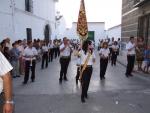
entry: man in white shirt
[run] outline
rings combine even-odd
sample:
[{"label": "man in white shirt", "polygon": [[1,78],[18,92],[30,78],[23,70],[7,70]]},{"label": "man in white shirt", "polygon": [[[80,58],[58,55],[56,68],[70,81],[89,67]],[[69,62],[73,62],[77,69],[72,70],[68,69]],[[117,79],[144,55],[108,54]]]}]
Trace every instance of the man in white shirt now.
[{"label": "man in white shirt", "polygon": [[42,49],[42,62],[41,69],[44,69],[44,65],[45,63],[45,68],[49,67],[48,66],[48,53],[49,55],[48,51],[49,53],[48,47],[46,43],[47,42],[43,42]]},{"label": "man in white shirt", "polygon": [[[12,93],[12,83],[11,76],[9,72],[12,70],[12,66],[10,64],[6,59],[2,53],[0,51],[0,113],[11,113],[13,112],[13,108]],[[2,102],[3,98],[2,89],[4,92],[4,102]]]},{"label": "man in white shirt", "polygon": [[53,60],[54,52],[52,40],[50,40],[48,45],[49,51],[49,62],[52,62]]},{"label": "man in white shirt", "polygon": [[67,81],[68,80],[66,76],[69,63],[70,59],[70,54],[71,50],[69,46],[68,40],[65,36],[63,39],[63,43],[60,47],[60,60],[61,68],[60,72],[60,76],[59,80],[61,84],[62,80],[62,77],[64,77],[64,80]]},{"label": "man in white shirt", "polygon": [[132,73],[134,67],[135,59],[135,46],[136,48],[135,40],[133,36],[132,37],[131,35],[130,40],[126,46],[127,52],[127,65],[126,74],[125,72],[126,77],[133,76],[131,73]]},{"label": "man in white shirt", "polygon": [[34,46],[33,48],[33,45],[31,41],[29,41],[28,44],[29,45],[25,48],[23,56],[24,56],[25,62],[25,73],[24,80],[23,84],[27,84],[29,77],[29,73],[31,68],[32,73],[31,76],[31,81],[34,82],[35,78],[35,73],[36,61],[36,57],[38,54],[37,50],[36,50]]}]

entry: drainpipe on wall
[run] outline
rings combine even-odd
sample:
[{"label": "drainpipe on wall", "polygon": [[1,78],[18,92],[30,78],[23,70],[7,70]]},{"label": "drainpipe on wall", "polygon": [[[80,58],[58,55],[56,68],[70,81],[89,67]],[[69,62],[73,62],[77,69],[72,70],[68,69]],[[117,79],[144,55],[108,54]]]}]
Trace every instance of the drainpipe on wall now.
[{"label": "drainpipe on wall", "polygon": [[11,4],[10,6],[12,10],[11,12],[12,18],[12,27],[13,37],[11,38],[15,39],[16,38],[15,31],[15,20],[14,22],[15,18],[15,1],[14,0],[10,0]]}]

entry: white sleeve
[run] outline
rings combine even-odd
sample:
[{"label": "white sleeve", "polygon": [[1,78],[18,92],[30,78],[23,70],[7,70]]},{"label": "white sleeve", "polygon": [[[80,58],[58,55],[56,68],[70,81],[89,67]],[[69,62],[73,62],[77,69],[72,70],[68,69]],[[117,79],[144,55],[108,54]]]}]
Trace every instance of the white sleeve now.
[{"label": "white sleeve", "polygon": [[102,49],[100,49],[99,52],[99,54],[102,54]]},{"label": "white sleeve", "polygon": [[96,56],[94,52],[93,51],[92,56],[95,60],[96,58]]},{"label": "white sleeve", "polygon": [[0,53],[0,76],[4,76],[6,73],[10,72],[13,68],[11,65],[1,52]]},{"label": "white sleeve", "polygon": [[63,43],[60,47],[60,51],[63,47],[64,49],[64,45]]},{"label": "white sleeve", "polygon": [[38,55],[38,53],[35,47],[34,49],[33,47],[33,51],[34,55]]},{"label": "white sleeve", "polygon": [[128,50],[132,48],[129,42],[126,46],[126,50]]}]

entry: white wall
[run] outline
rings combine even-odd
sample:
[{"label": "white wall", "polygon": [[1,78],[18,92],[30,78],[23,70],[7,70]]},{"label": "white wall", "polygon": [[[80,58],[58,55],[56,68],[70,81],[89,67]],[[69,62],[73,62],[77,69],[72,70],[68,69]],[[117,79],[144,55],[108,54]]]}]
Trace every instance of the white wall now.
[{"label": "white wall", "polygon": [[[105,38],[105,23],[101,22],[89,22],[88,25],[88,30],[91,31],[95,31],[95,43],[98,44],[99,39],[101,39]],[[64,36],[66,36],[70,39],[79,39],[79,38],[76,32],[77,23],[73,23],[72,28],[68,29],[67,28],[64,34]]]},{"label": "white wall", "polygon": [[[55,4],[54,0],[33,0],[33,13],[26,12],[25,9],[25,0],[1,0],[0,7],[0,19],[1,17],[0,26],[0,41],[7,37],[10,37],[12,41],[14,41],[18,39],[23,39],[27,37],[26,34],[26,28],[31,28],[32,30],[32,38],[38,38],[43,39],[44,37],[44,29],[46,24],[49,24],[51,28],[51,36],[49,37],[53,37],[56,35],[55,26]],[[12,6],[11,1],[14,1],[14,3]],[[13,11],[14,13],[12,13]],[[11,15],[13,14],[13,16]]]},{"label": "white wall", "polygon": [[121,38],[121,25],[117,25],[119,26],[115,26],[107,30],[107,34],[106,35],[110,38],[114,37],[116,41],[118,38]]}]

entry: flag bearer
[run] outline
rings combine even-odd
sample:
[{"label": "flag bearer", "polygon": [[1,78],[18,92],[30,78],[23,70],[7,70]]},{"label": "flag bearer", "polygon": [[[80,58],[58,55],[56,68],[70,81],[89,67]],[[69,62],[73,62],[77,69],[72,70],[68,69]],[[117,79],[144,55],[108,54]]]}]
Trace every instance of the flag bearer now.
[{"label": "flag bearer", "polygon": [[81,58],[81,71],[80,78],[82,86],[81,101],[83,103],[85,102],[85,98],[88,98],[88,94],[87,93],[89,86],[92,73],[93,69],[93,68],[92,66],[95,61],[95,55],[94,53],[91,45],[92,45],[91,41],[85,41],[83,44],[82,49],[79,53]]}]

